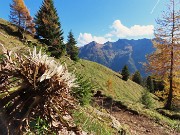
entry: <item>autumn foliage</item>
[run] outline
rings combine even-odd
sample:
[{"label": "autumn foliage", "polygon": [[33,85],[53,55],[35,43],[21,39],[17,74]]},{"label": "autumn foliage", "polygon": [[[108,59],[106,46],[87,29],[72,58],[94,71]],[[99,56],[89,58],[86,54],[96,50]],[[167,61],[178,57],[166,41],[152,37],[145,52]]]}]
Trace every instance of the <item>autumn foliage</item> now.
[{"label": "autumn foliage", "polygon": [[26,31],[28,31],[32,33],[33,34],[35,34],[35,29],[34,27],[35,25],[32,20],[33,20],[31,16],[30,17],[30,13],[29,11],[25,5],[24,1],[22,0],[13,0],[12,3],[11,5],[10,3],[10,10],[11,8],[10,15],[10,22],[11,22],[16,25],[18,26],[18,32],[22,33],[21,34],[21,36],[23,36],[23,32]]},{"label": "autumn foliage", "polygon": [[153,42],[156,51],[147,57],[149,63],[146,65],[148,70],[155,74],[157,78],[160,78],[164,80],[165,84],[165,88],[168,96],[167,101],[165,107],[167,109],[171,109],[173,97],[179,93],[180,89],[180,61],[180,27],[179,29],[180,23],[180,17],[179,19],[180,14],[180,10],[177,9],[175,5],[179,4],[176,4],[176,0],[170,0],[170,3],[166,12],[163,12],[163,14],[162,19],[158,19],[157,22],[157,26],[155,30],[155,39]]}]

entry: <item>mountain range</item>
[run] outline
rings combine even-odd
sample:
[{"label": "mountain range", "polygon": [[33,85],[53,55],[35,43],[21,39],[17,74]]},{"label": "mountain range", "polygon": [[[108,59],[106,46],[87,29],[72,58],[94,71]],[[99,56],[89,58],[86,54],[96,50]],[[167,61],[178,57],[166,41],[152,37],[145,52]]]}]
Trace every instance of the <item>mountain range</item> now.
[{"label": "mountain range", "polygon": [[149,39],[144,39],[146,38],[142,39],[135,40],[121,39],[117,40],[119,41],[113,42],[107,42],[103,44],[100,44],[94,41],[87,44],[80,48],[79,58],[80,56],[80,58],[96,62],[112,69],[113,70],[118,72],[121,71],[124,65],[127,65],[131,74],[138,70],[141,74],[143,77],[147,75],[143,66],[142,63],[147,61],[146,59],[146,55],[149,54],[151,54],[154,50],[152,41]]}]

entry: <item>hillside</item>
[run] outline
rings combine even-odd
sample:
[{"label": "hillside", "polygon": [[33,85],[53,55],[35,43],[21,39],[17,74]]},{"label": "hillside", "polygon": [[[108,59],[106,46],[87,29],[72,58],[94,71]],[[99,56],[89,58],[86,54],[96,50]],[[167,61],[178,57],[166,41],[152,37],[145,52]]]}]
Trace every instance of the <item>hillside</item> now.
[{"label": "hillside", "polygon": [[[165,134],[165,133],[175,135],[176,133],[175,129],[179,130],[178,126],[180,121],[176,120],[172,120],[162,115],[155,110],[156,108],[161,107],[161,103],[156,100],[158,98],[152,94],[151,96],[153,99],[155,105],[155,109],[146,109],[140,100],[144,91],[145,91],[143,87],[129,80],[127,82],[122,80],[120,74],[104,66],[97,63],[86,60],[81,59],[77,62],[72,61],[69,57],[65,56],[58,60],[62,63],[66,63],[68,68],[71,72],[75,72],[82,75],[84,78],[89,80],[95,87],[94,94],[97,91],[101,91],[103,95],[102,99],[97,98],[93,98],[93,100],[96,105],[87,107],[82,107],[79,112],[75,112],[77,123],[83,127],[83,130],[90,131],[89,127],[93,125],[95,126],[94,128],[103,128],[103,130],[107,128],[109,134],[113,134],[111,127],[109,123],[109,117],[114,116],[112,119],[116,118],[119,122],[121,124],[121,128],[131,134]],[[5,47],[14,51],[22,52],[26,53],[28,47],[37,46],[43,46],[39,41],[33,38],[29,35],[27,35],[28,42],[25,43],[20,41],[19,40],[15,32],[12,31],[17,28],[12,25],[6,21],[0,19],[0,43],[4,45]],[[107,112],[111,111],[109,105],[106,106],[106,99],[112,98],[114,103],[112,107],[112,111],[111,115]],[[108,80],[112,82],[112,87],[111,91],[108,91],[107,84]],[[100,113],[100,111],[108,115],[108,118],[105,117],[103,113],[102,117],[95,113]],[[99,131],[98,129],[94,129],[98,131],[93,134],[99,134]],[[102,131],[100,134],[107,134],[107,132]],[[102,107],[102,101],[105,104]],[[100,119],[103,122],[99,122]],[[142,122],[140,121],[145,121],[146,123]]]},{"label": "hillside", "polygon": [[[26,42],[19,41],[19,39],[17,35],[17,27],[16,27],[10,23],[0,18],[0,43],[5,45],[5,47],[12,49],[10,50],[21,51],[26,50],[28,46],[29,46],[29,47],[34,45],[43,46],[38,40],[33,38],[31,35],[27,34],[26,33],[27,42],[25,43]],[[26,43],[26,47],[25,45]],[[1,53],[1,49],[0,51]]]},{"label": "hillside", "polygon": [[146,62],[146,60],[145,56],[148,54],[152,53],[153,49],[152,41],[149,39],[128,40],[126,39],[119,39],[118,41],[114,42],[107,42],[103,44],[95,43],[97,42],[92,42],[80,48],[80,52],[79,56],[84,59],[93,61],[99,63],[108,67],[115,71],[121,71],[122,68],[125,64],[128,65],[130,72],[133,73],[137,70],[139,70],[144,77],[146,74],[143,67],[141,63],[144,62]]},{"label": "hillside", "polygon": [[[143,91],[143,88],[130,80],[126,82],[120,79],[121,75],[105,67],[94,62],[89,61],[81,59],[78,63],[77,61],[77,63],[70,60],[66,57],[63,58],[59,60],[62,62],[66,62],[69,68],[70,66],[71,70],[72,70],[76,69],[75,70],[86,78],[90,80],[90,81],[107,95],[111,95],[113,97],[117,99],[122,99],[122,101],[126,100],[131,102],[137,102],[141,96],[141,92]],[[19,41],[18,37],[16,37],[14,31],[17,29],[13,25],[6,21],[1,19],[0,22],[0,43],[4,44],[5,47],[11,49],[11,50],[20,51],[26,50],[28,46],[28,44],[25,46],[23,42]],[[27,38],[30,43],[35,45],[42,46],[39,41],[33,38],[29,35],[27,35]],[[113,82],[112,87],[113,85],[112,90],[111,92],[107,91],[107,86],[106,84],[109,79]]]}]

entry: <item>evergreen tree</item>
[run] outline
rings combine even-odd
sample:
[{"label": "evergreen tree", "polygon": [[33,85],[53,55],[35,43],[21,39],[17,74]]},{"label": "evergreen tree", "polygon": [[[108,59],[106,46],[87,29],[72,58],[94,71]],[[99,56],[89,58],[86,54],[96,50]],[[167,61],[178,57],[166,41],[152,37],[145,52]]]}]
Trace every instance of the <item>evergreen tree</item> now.
[{"label": "evergreen tree", "polygon": [[147,89],[152,93],[154,93],[154,84],[152,79],[151,76],[148,76],[146,81]]},{"label": "evergreen tree", "polygon": [[67,53],[70,57],[72,60],[76,61],[80,58],[78,58],[79,51],[77,46],[76,45],[77,42],[76,41],[73,35],[72,31],[70,31],[68,36],[68,40],[66,45],[66,49]]},{"label": "evergreen tree", "polygon": [[125,65],[122,70],[121,75],[122,75],[122,79],[126,81],[128,80],[130,74],[128,68],[128,67],[129,66]]},{"label": "evergreen tree", "polygon": [[9,19],[10,17],[10,22],[14,24],[18,27],[18,33],[21,34],[22,38],[24,38],[24,32],[27,30],[33,34],[35,33],[35,30],[34,25],[35,25],[32,20],[32,16],[31,18],[30,13],[29,11],[25,5],[24,1],[22,0],[13,0],[12,3],[11,5],[10,3],[10,14]]},{"label": "evergreen tree", "polygon": [[64,54],[65,50],[65,46],[63,42],[63,32],[61,29],[61,25],[59,21],[59,17],[58,16],[57,11],[54,6],[53,0],[44,0],[42,5],[40,9],[37,13],[35,17],[35,19],[37,35],[41,40],[44,43],[48,46],[48,50],[51,54],[51,56],[58,58],[62,55]]},{"label": "evergreen tree", "polygon": [[136,71],[133,76],[132,79],[132,81],[136,82],[136,83],[141,85],[142,83],[142,78],[139,71]]}]

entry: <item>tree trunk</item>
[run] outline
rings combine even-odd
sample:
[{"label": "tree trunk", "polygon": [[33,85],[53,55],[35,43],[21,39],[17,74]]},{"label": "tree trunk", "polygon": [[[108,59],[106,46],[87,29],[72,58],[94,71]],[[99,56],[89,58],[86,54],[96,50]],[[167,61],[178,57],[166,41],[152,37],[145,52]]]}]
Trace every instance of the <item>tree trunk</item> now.
[{"label": "tree trunk", "polygon": [[165,108],[166,109],[170,110],[172,106],[173,92],[172,84],[173,80],[172,82],[172,78],[171,76],[170,82],[170,86],[168,95],[168,99],[166,103]]},{"label": "tree trunk", "polygon": [[172,20],[173,18],[172,22],[173,26],[172,25],[171,40],[171,61],[170,65],[171,63],[170,67],[170,71],[169,82],[170,86],[168,95],[168,99],[165,106],[166,109],[170,110],[172,106],[173,92],[173,74],[174,60],[174,37],[175,23],[175,16],[174,5],[174,1],[172,1],[173,3],[172,2],[173,6],[173,10],[172,14],[173,16]]}]

